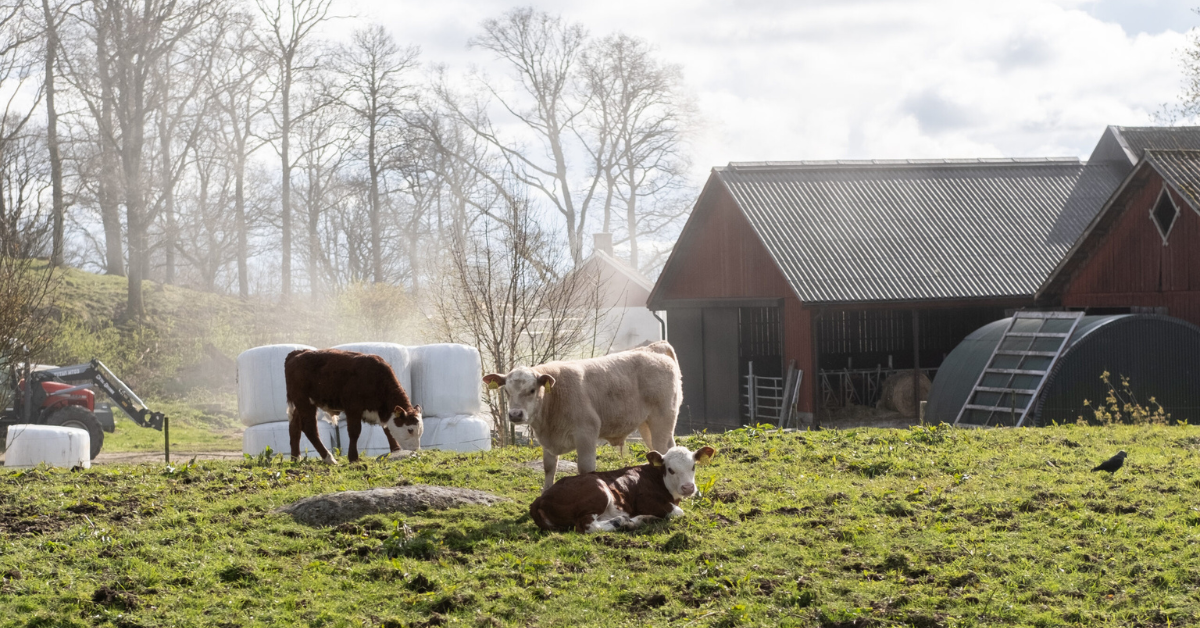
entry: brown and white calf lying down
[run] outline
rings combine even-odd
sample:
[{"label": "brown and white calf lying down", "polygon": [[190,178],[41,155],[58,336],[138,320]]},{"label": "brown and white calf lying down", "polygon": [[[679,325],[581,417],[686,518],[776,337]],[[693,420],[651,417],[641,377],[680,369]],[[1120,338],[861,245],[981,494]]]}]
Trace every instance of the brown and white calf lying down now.
[{"label": "brown and white calf lying down", "polygon": [[363,422],[382,426],[392,453],[402,449],[419,450],[423,427],[421,406],[413,405],[387,362],[375,355],[330,349],[326,350],[300,350],[289,353],[284,364],[288,409],[291,456],[294,461],[299,458],[300,434],[304,434],[325,463],[336,464],[336,460],[321,441],[317,428],[316,412],[319,407],[336,420],[339,413],[345,412],[349,439],[348,456],[350,463],[358,460],[357,443]]},{"label": "brown and white calf lying down", "polygon": [[673,518],[684,514],[679,505],[680,501],[695,494],[695,466],[707,464],[716,451],[706,446],[693,453],[685,447],[675,446],[663,454],[653,450],[647,453],[647,464],[605,472],[595,472],[561,478],[530,505],[530,516],[542,530],[566,530],[572,528],[579,532],[613,531],[619,529],[634,529],[647,522],[662,518]]}]

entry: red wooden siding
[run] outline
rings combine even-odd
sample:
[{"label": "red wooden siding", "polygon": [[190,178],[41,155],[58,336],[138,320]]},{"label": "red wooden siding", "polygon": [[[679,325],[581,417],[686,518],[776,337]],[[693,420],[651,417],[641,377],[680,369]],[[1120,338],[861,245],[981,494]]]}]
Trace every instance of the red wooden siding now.
[{"label": "red wooden siding", "polygon": [[814,374],[812,370],[811,314],[796,297],[783,275],[723,185],[713,177],[698,203],[691,221],[677,244],[668,275],[659,282],[659,300],[727,298],[783,298],[784,367],[791,360],[796,360],[796,366],[804,372],[800,395],[800,409],[805,412],[812,412]]},{"label": "red wooden siding", "polygon": [[1114,208],[1122,211],[1116,225],[1094,253],[1073,276],[1063,293],[1062,302],[1065,307],[1167,307],[1169,315],[1200,325],[1200,217],[1186,202],[1172,193],[1173,200],[1180,209],[1165,244],[1150,214],[1163,188],[1163,179],[1155,172],[1151,172],[1140,189],[1126,190]]}]

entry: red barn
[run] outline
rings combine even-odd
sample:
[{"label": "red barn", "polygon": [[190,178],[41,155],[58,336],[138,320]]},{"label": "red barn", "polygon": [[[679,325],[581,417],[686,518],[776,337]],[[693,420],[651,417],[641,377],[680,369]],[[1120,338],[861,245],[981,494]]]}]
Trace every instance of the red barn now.
[{"label": "red barn", "polygon": [[1145,150],[1136,166],[1098,213],[1076,244],[1039,292],[1040,301],[1096,312],[1150,311],[1166,314],[1200,325],[1200,150]]},{"label": "red barn", "polygon": [[[1186,313],[1175,299],[1191,299],[1200,284],[1200,265],[1166,249],[1148,254],[1141,236],[1105,237],[1136,229],[1103,217],[1135,202],[1158,203],[1152,179],[1167,169],[1165,157],[1142,157],[1148,149],[1200,149],[1200,128],[1156,129],[1109,127],[1088,162],[1072,158],[731,163],[714,169],[649,299],[650,309],[667,311],[668,339],[676,349],[683,373],[684,400],[679,431],[736,427],[748,421],[747,374],[782,378],[790,363],[803,372],[798,407],[809,418],[816,409],[848,403],[872,404],[884,375],[917,368],[931,373],[968,333],[1012,310],[1037,305],[1116,308],[1168,307],[1171,314]],[[1190,213],[1177,212],[1168,240],[1194,241],[1200,218],[1183,199],[1188,188],[1177,181],[1167,197]],[[1113,296],[1113,267],[1122,255],[1138,256],[1140,284]],[[1155,233],[1148,206],[1134,212]],[[1167,289],[1145,290],[1165,280]]]}]

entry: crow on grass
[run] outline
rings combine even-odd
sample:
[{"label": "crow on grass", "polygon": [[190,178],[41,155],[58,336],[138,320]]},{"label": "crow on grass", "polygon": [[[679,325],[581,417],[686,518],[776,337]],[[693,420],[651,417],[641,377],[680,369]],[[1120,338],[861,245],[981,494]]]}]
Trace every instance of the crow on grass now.
[{"label": "crow on grass", "polygon": [[1093,472],[1098,471],[1106,471],[1111,474],[1114,473],[1121,468],[1127,455],[1125,451],[1121,450],[1115,455],[1092,469]]}]

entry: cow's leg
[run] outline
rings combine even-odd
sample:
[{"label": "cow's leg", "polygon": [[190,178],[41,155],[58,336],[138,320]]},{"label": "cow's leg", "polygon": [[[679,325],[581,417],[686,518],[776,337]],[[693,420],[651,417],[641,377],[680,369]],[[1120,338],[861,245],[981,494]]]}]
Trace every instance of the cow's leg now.
[{"label": "cow's leg", "polygon": [[543,448],[543,467],[545,475],[543,493],[547,490],[554,484],[558,461],[558,455],[554,454]]},{"label": "cow's leg", "polygon": [[[298,424],[301,430],[325,463],[337,465],[336,460],[321,441],[318,429],[315,406],[298,407],[293,414],[293,425]],[[288,434],[292,437],[293,449],[293,459],[299,456],[299,435]]]},{"label": "cow's leg", "polygon": [[665,453],[671,448],[675,446],[674,433],[674,421],[672,417],[661,414],[660,415],[651,417],[648,421],[652,439],[655,449],[661,453]]},{"label": "cow's leg", "polygon": [[346,416],[347,432],[349,437],[348,452],[348,458],[350,463],[358,462],[358,455],[357,444],[362,428],[362,415],[361,411],[356,411],[346,410]]},{"label": "cow's leg", "polygon": [[658,520],[660,518],[652,515],[641,515],[639,516],[630,518],[626,517],[615,519],[613,521],[615,526],[622,530],[634,530],[639,528],[644,524]]},{"label": "cow's leg", "polygon": [[648,421],[638,425],[638,430],[644,442],[647,452],[655,450],[653,446],[652,436]]},{"label": "cow's leg", "polygon": [[596,471],[596,447],[594,438],[579,438],[576,442],[578,473],[581,475]]},{"label": "cow's leg", "polygon": [[394,453],[400,450],[400,446],[386,424],[382,424],[383,430],[389,446],[389,452]]},{"label": "cow's leg", "polygon": [[289,421],[289,439],[290,443],[291,460],[295,461],[299,459],[300,455],[300,451],[301,423],[297,414],[298,412],[294,404],[289,403],[287,409],[287,413]]}]

